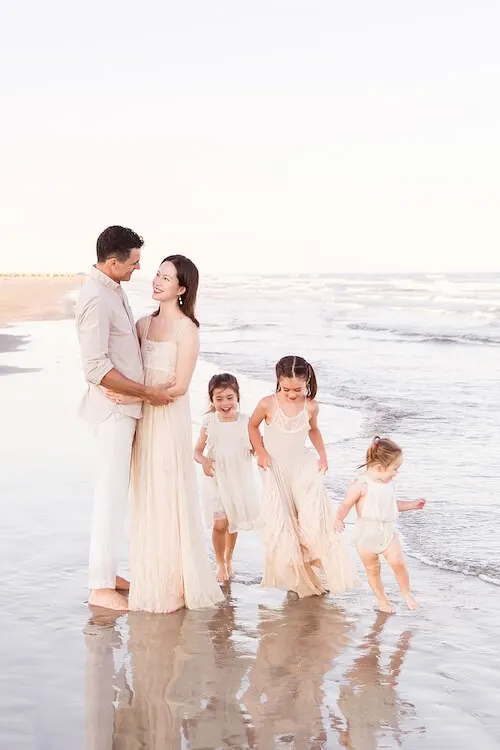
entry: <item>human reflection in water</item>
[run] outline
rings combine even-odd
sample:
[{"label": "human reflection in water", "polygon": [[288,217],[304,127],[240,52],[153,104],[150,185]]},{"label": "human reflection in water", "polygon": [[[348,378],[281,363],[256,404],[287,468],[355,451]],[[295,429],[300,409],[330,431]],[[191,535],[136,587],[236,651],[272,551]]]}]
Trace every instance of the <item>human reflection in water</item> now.
[{"label": "human reflection in water", "polygon": [[194,718],[185,722],[184,731],[190,750],[198,750],[210,748],[236,748],[254,746],[254,734],[250,719],[241,699],[242,687],[254,661],[254,651],[252,641],[244,631],[243,625],[237,622],[237,603],[231,596],[231,584],[224,588],[228,596],[227,601],[216,610],[208,623],[208,631],[213,649],[215,670],[208,686],[208,699]]},{"label": "human reflection in water", "polygon": [[105,611],[94,608],[93,613],[84,630],[86,654],[85,684],[86,736],[86,750],[112,750],[115,714],[114,703],[121,685],[125,687],[125,674],[123,666],[116,674],[115,669],[115,657],[123,646],[122,634],[118,623],[123,617],[123,613]]},{"label": "human reflection in water", "polygon": [[342,611],[326,599],[314,597],[298,600],[291,594],[280,611],[260,607],[259,642],[255,663],[250,674],[249,687],[242,698],[248,709],[255,726],[255,746],[259,748],[274,748],[279,742],[292,743],[294,748],[328,748],[328,728],[324,723],[324,707],[327,691],[325,676],[332,668],[333,663],[340,650],[348,643],[351,626],[346,620]]},{"label": "human reflection in water", "polygon": [[180,610],[168,615],[129,612],[128,617],[130,635],[129,644],[131,678],[129,694],[120,698],[116,714],[113,750],[137,750],[140,746],[152,750],[177,750],[186,746],[183,742],[184,728],[199,712],[201,703],[209,693],[208,685],[212,682],[215,667],[213,650],[208,631],[208,623],[213,612]]},{"label": "human reflection in water", "polygon": [[390,616],[384,613],[379,612],[373,625],[360,646],[361,654],[345,674],[345,681],[340,688],[339,707],[345,719],[346,727],[339,732],[341,745],[352,750],[378,750],[382,730],[399,743],[402,717],[415,714],[414,707],[411,703],[401,700],[398,694],[398,680],[403,662],[411,642],[412,632],[407,630],[400,635],[396,646],[386,667],[382,665],[380,638],[385,624]]}]

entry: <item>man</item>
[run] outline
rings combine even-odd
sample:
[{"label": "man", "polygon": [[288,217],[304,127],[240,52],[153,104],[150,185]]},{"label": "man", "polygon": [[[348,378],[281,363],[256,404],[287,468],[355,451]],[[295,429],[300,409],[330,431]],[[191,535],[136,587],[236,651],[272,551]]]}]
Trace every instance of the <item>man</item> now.
[{"label": "man", "polygon": [[[143,400],[155,406],[172,402],[165,386],[147,387],[143,384],[144,376],[140,348],[133,317],[127,298],[121,286],[122,282],[129,281],[134,271],[140,268],[140,258],[143,239],[130,229],[112,225],[103,231],[97,241],[97,264],[92,267],[90,277],[81,290],[76,307],[76,323],[85,377],[88,387],[82,408],[83,416],[95,427],[98,459],[89,559],[89,604],[116,610],[127,610],[127,600],[118,590],[128,590],[128,581],[116,575],[120,545],[127,505],[132,444],[137,422],[141,416]],[[134,403],[118,405],[107,398],[100,386],[139,399]]]}]

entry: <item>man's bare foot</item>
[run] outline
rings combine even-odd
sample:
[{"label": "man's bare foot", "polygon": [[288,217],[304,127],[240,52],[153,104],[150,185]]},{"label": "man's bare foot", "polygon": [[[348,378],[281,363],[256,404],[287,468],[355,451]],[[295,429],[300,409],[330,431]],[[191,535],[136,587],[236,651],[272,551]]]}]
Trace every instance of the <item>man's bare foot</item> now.
[{"label": "man's bare foot", "polygon": [[128,592],[130,588],[130,584],[128,580],[120,576],[116,576],[115,590],[120,591],[126,591]]},{"label": "man's bare foot", "polygon": [[232,559],[230,559],[225,561],[228,578],[232,578],[233,574],[233,568]]},{"label": "man's bare foot", "polygon": [[99,589],[91,591],[88,603],[90,606],[95,606],[116,611],[128,611],[128,606],[127,599],[123,596],[113,589]]},{"label": "man's bare foot", "polygon": [[217,580],[219,583],[223,583],[228,582],[229,578],[227,570],[226,565],[225,563],[217,563],[217,572],[216,576]]},{"label": "man's bare foot", "polygon": [[408,609],[413,611],[419,609],[420,605],[411,595],[407,595],[405,598],[406,603],[408,607]]},{"label": "man's bare foot", "polygon": [[385,597],[385,598],[378,599],[378,609],[382,612],[390,614],[395,614],[396,611],[394,607],[389,600]]}]

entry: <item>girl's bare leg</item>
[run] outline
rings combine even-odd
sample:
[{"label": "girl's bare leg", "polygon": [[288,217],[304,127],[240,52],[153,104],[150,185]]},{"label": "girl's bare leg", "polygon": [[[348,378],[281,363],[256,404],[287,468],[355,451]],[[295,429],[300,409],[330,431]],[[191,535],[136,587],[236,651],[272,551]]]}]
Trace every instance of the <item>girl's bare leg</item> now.
[{"label": "girl's bare leg", "polygon": [[388,548],[384,551],[384,555],[387,561],[394,573],[404,599],[409,609],[412,610],[418,609],[420,605],[413,597],[411,593],[409,576],[402,548],[397,534],[394,534],[392,541]]},{"label": "girl's bare leg", "polygon": [[232,559],[233,554],[236,543],[238,536],[238,532],[230,533],[227,530],[225,537],[225,549],[224,556],[228,577],[231,578],[233,574]]},{"label": "girl's bare leg", "polygon": [[367,573],[368,582],[377,599],[380,611],[392,614],[395,613],[395,609],[387,597],[382,581],[380,573],[380,560],[378,555],[358,547],[357,549]]},{"label": "girl's bare leg", "polygon": [[227,519],[220,519],[214,521],[212,536],[213,545],[216,559],[217,573],[217,581],[223,583],[228,581],[228,575],[225,560],[225,554],[226,534],[228,526],[228,522]]}]

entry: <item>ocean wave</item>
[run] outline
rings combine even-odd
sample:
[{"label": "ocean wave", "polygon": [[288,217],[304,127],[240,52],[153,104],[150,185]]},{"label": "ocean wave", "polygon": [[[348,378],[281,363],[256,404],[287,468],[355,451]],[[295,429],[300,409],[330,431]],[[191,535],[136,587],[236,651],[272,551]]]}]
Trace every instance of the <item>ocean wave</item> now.
[{"label": "ocean wave", "polygon": [[438,334],[427,332],[409,331],[409,330],[374,325],[362,323],[347,324],[347,328],[354,330],[395,335],[403,338],[426,343],[449,344],[473,344],[500,345],[500,338],[498,337],[477,334],[473,333],[442,334]]},{"label": "ocean wave", "polygon": [[469,577],[475,577],[493,585],[500,586],[500,570],[490,565],[484,565],[477,563],[469,563],[448,559],[435,559],[406,547],[406,553],[410,556],[429,566],[468,576]]},{"label": "ocean wave", "polygon": [[270,328],[275,328],[279,327],[279,323],[261,321],[257,322],[249,322],[237,321],[231,324],[225,323],[204,325],[203,330],[207,332],[228,332],[251,329]]}]

